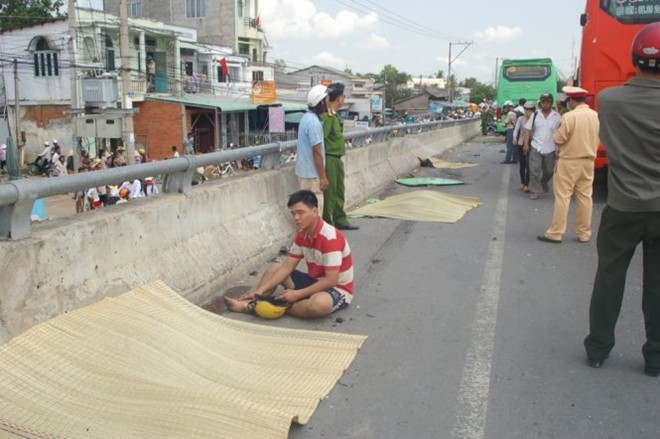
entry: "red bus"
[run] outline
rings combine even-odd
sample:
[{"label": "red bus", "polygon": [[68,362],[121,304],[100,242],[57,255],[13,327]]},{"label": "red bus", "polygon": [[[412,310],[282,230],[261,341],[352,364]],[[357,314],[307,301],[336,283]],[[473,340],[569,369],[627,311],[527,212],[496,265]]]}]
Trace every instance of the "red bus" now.
[{"label": "red bus", "polygon": [[[587,0],[585,12],[579,19],[583,28],[580,63],[578,74],[578,85],[588,90],[591,94],[587,99],[587,103],[596,111],[598,107],[597,96],[600,91],[608,87],[623,85],[634,74],[634,70],[631,58],[631,49],[632,41],[637,32],[646,24],[653,22],[660,21],[660,0]],[[595,163],[596,168],[603,168],[607,166],[607,158],[602,145],[600,145]]]}]

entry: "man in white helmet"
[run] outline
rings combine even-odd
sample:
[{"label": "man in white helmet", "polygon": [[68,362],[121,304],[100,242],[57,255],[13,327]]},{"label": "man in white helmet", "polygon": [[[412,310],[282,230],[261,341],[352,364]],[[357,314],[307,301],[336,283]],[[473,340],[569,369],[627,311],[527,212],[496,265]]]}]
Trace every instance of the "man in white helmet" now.
[{"label": "man in white helmet", "polygon": [[295,172],[298,178],[300,188],[312,191],[317,196],[319,212],[323,212],[323,193],[329,184],[325,171],[325,152],[323,128],[320,117],[322,113],[326,111],[326,98],[328,94],[327,86],[321,85],[313,86],[307,96],[308,111],[303,116],[299,124]]}]

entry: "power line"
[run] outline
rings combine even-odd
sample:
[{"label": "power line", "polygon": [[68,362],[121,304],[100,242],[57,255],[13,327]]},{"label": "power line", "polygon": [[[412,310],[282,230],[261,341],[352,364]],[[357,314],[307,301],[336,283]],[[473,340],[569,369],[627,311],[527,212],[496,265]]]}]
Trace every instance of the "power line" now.
[{"label": "power line", "polygon": [[[385,23],[390,25],[400,30],[405,30],[426,37],[441,40],[446,40],[450,37],[434,31],[428,31],[421,29],[419,24],[414,26],[406,23],[398,19],[386,16],[380,16],[381,20]],[[359,4],[355,6],[341,0],[334,0],[337,2],[353,10],[367,15],[374,11],[363,5]]]},{"label": "power line", "polygon": [[[452,35],[437,31],[436,29],[431,28],[409,19],[401,15],[400,14],[382,6],[372,0],[364,0],[382,11],[384,11],[392,16],[400,19],[404,22],[410,23],[413,26],[420,29],[425,32],[429,32],[433,34],[437,34],[445,39],[458,39],[460,38]],[[358,2],[354,0],[353,1],[357,3]]]}]

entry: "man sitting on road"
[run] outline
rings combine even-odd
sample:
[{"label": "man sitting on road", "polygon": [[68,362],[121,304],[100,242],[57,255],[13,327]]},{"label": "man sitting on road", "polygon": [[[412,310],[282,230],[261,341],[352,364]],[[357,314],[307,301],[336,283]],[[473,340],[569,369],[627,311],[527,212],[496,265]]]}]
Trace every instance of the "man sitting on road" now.
[{"label": "man sitting on road", "polygon": [[[284,262],[269,265],[262,276],[257,288],[236,299],[225,297],[226,306],[233,312],[250,312],[249,302],[257,295],[272,296],[278,286],[283,286],[284,290],[276,299],[289,303],[286,311],[293,316],[304,318],[312,318],[325,316],[346,307],[351,303],[353,295],[353,267],[350,247],[340,231],[323,220],[318,211],[318,201],[316,195],[309,190],[301,190],[291,195],[287,203],[297,230],[294,241]],[[307,274],[295,269],[302,258],[307,264]]]}]

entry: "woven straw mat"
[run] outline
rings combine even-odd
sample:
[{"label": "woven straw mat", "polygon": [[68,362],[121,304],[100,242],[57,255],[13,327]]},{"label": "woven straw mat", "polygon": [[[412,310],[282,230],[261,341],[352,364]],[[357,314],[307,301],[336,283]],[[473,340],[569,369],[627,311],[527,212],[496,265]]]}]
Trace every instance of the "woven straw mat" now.
[{"label": "woven straw mat", "polygon": [[188,302],[159,280],[127,293],[59,316],[35,327],[0,346],[0,438],[286,438],[292,421],[302,424],[308,422],[319,401],[327,395],[355,357],[366,336],[286,329],[237,321],[212,314]]},{"label": "woven straw mat", "polygon": [[427,190],[418,190],[389,197],[381,201],[363,206],[353,211],[350,215],[359,215],[403,220],[448,223],[456,223],[470,210],[480,204],[479,198],[468,197]]}]

